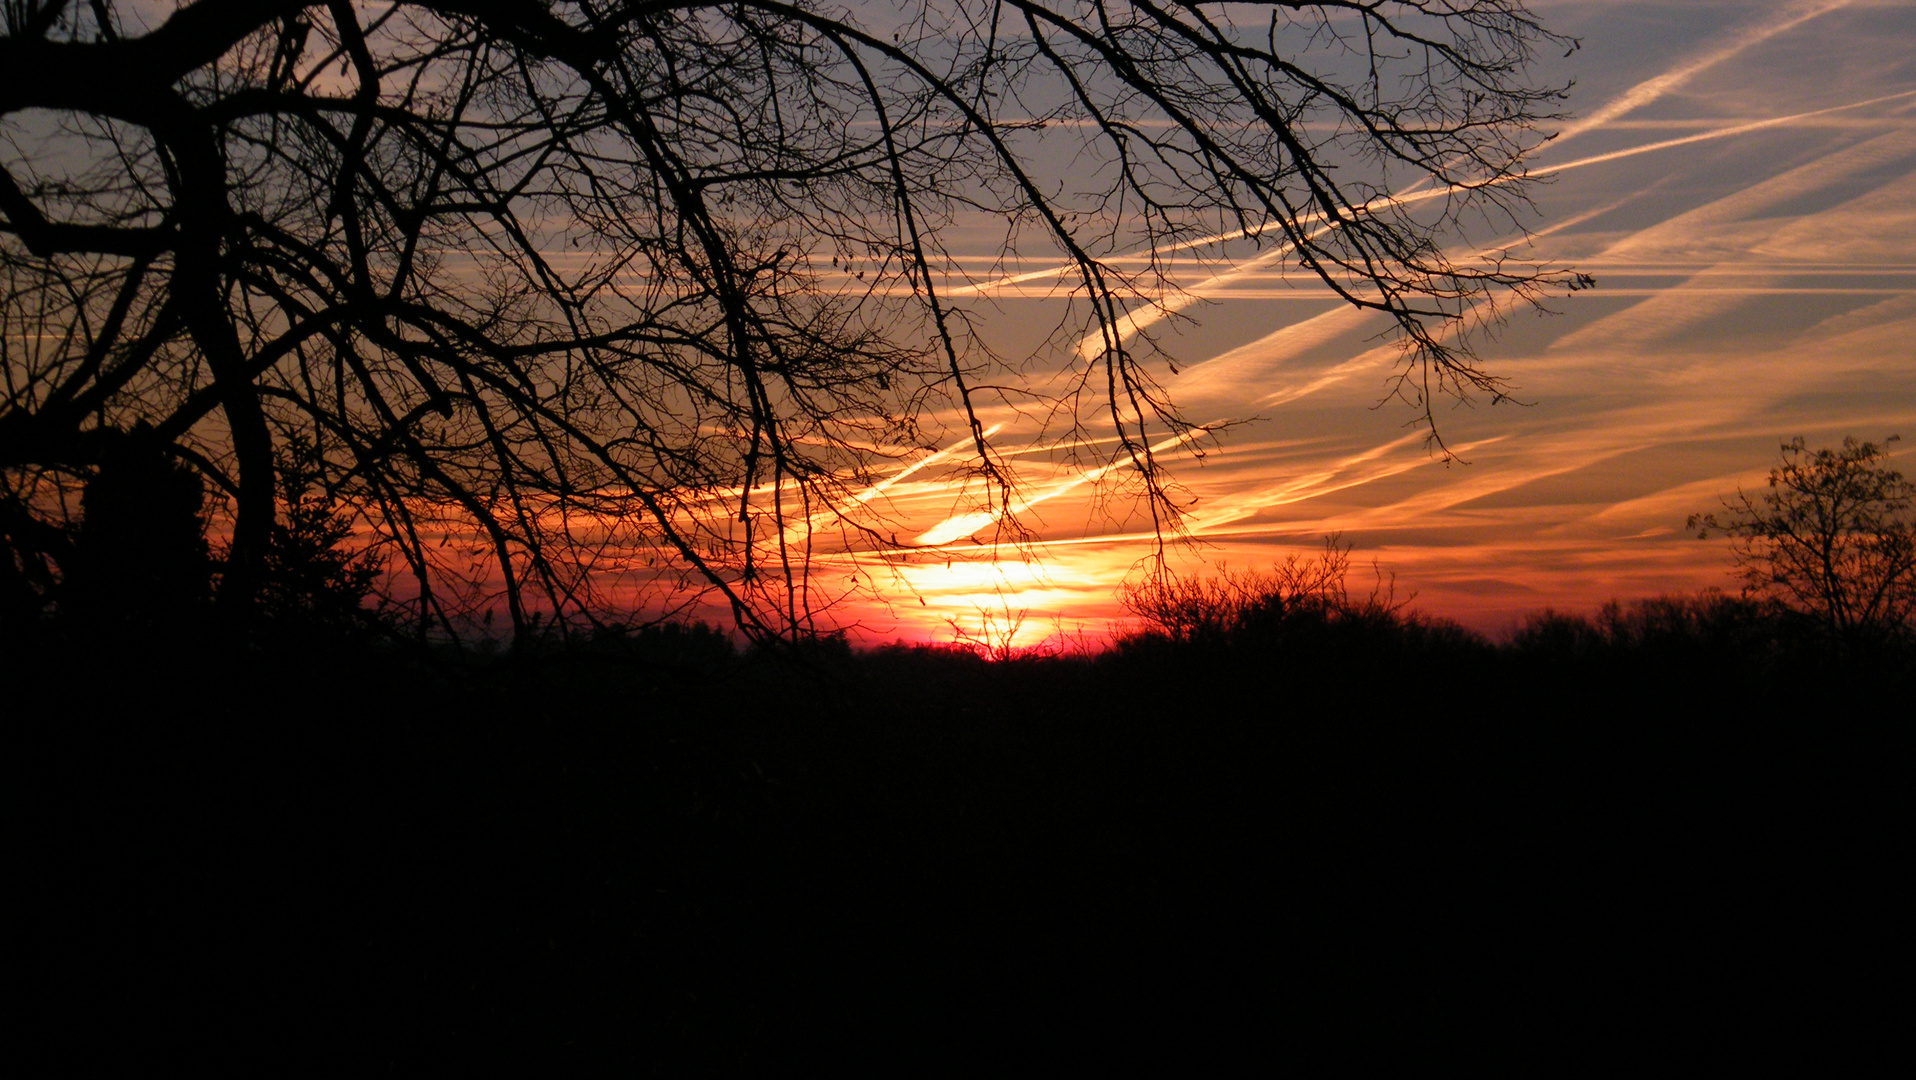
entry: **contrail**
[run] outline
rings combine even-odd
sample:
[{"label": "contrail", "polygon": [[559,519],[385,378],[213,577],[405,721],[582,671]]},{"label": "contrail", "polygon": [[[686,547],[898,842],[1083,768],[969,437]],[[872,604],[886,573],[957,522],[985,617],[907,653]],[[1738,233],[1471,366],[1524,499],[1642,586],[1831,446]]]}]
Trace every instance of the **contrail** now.
[{"label": "contrail", "polygon": [[[1549,146],[1551,150],[1577,136],[1653,102],[1704,71],[1748,49],[1822,15],[1849,6],[1852,0],[1822,0],[1797,6],[1775,21],[1749,28],[1722,47],[1677,68],[1632,87],[1585,118],[1577,120],[1556,134]],[[1073,269],[1072,264],[1063,264],[951,289],[951,296],[980,294],[1018,284],[1061,276]],[[1894,94],[1887,98],[1766,121],[1709,134],[1659,143],[1623,153],[1648,151],[1726,135],[1907,96]],[[1162,251],[1171,252],[1212,245],[1257,234],[1263,230],[1238,229],[1178,243]],[[1450,194],[1452,188],[1418,191],[1414,188],[1392,200],[1398,204]],[[1579,161],[1534,172],[1533,176],[1612,159],[1605,157]]]},{"label": "contrail", "polygon": [[[908,465],[904,468],[867,487],[851,500],[851,506],[862,506],[905,479],[922,470],[971,447],[974,442],[973,437],[967,436]],[[839,515],[835,513],[811,514],[801,522],[795,522],[785,527],[784,535],[788,536],[815,528],[818,522]],[[989,439],[1004,427],[1003,422],[986,427],[981,434]]]},{"label": "contrail", "polygon": [[[1095,467],[1070,480],[1059,483],[1043,493],[1018,500],[1015,506],[961,515],[950,518],[917,537],[913,543],[913,547],[937,547],[974,533],[985,526],[993,524],[1008,513],[1014,516],[1034,506],[1096,481],[1116,469],[1128,464],[1127,458],[1104,465]],[[1150,446],[1151,453],[1162,453],[1205,433],[1207,429],[1194,428]]]},{"label": "contrail", "polygon": [[[1536,178],[1686,145],[1721,139],[1838,113],[1916,98],[1915,89],[1850,103],[1755,121],[1604,153],[1538,169],[1528,175]],[[1848,3],[1844,0],[1819,6],[1745,36],[1727,48],[1682,69],[1639,86],[1591,118],[1612,119],[1668,90],[1698,71],[1764,39]],[[1265,264],[1285,253],[1288,244],[1222,274],[1216,275],[1193,287],[1193,292],[1171,298],[1127,316],[1117,329],[1126,337],[1197,298],[1196,292]],[[937,546],[969,534],[997,520],[1004,511],[959,515],[917,537],[916,545]],[[1117,465],[1099,467],[1009,509],[1015,513],[1096,480]],[[984,283],[964,291],[977,292],[1069,272],[1068,264]],[[1415,203],[1452,194],[1447,188],[1417,192],[1375,202],[1374,208]],[[1248,234],[1243,229],[1188,243],[1180,247],[1228,241]],[[1544,231],[1552,232],[1603,211],[1594,211]],[[1183,436],[1153,447],[1154,451],[1167,449],[1185,440]],[[1081,354],[1098,335],[1092,335],[1079,345]],[[1332,227],[1320,225],[1313,235]],[[1322,387],[1310,384],[1304,392]]]},{"label": "contrail", "polygon": [[[927,456],[871,486],[854,498],[854,504],[864,504],[911,475],[974,445],[974,439],[968,436]],[[983,429],[982,436],[988,439],[1004,427],[1002,422]]]},{"label": "contrail", "polygon": [[[1729,137],[1769,127],[1780,126],[1833,113],[1914,97],[1916,89],[1838,106],[1728,127],[1580,159],[1543,169],[1531,175],[1548,175],[1696,142]],[[1115,330],[1125,338],[1203,296],[1203,291],[1269,262],[1288,251],[1286,244],[1246,264],[1198,283],[1188,292],[1126,315]],[[1256,402],[1261,408],[1289,401],[1324,388],[1370,365],[1380,350],[1371,350],[1329,370],[1302,385],[1267,394]],[[1555,224],[1535,234],[1535,239],[1579,224],[1621,206],[1628,198],[1614,201]],[[1090,334],[1081,341],[1077,352],[1083,359],[1102,350],[1102,334]],[[1427,191],[1392,199],[1388,204],[1401,205],[1439,197],[1445,191]],[[1496,245],[1473,254],[1474,258],[1498,249]],[[1320,235],[1334,226],[1321,226],[1310,235]],[[1192,366],[1191,371],[1222,357]]]},{"label": "contrail", "polygon": [[[1184,291],[1152,301],[1149,305],[1127,312],[1110,329],[1110,337],[1123,341],[1204,297],[1204,290],[1213,289],[1229,281],[1252,273],[1290,253],[1293,245],[1284,243],[1250,260],[1209,278]],[[1105,353],[1106,332],[1101,329],[1083,336],[1076,352],[1080,360],[1089,360]],[[1321,226],[1309,235],[1313,239],[1335,226]]]},{"label": "contrail", "polygon": [[[1372,313],[1348,306],[1341,306],[1299,322],[1286,326],[1253,342],[1238,346],[1223,353],[1187,366],[1176,385],[1181,389],[1218,377],[1223,368],[1247,361],[1268,361],[1286,354],[1275,350],[1284,349],[1293,354],[1318,345],[1352,329]],[[1532,241],[1573,227],[1612,211],[1630,201],[1635,196],[1625,196],[1553,224],[1529,236]],[[1472,259],[1514,246],[1510,244],[1493,244],[1472,254]],[[1284,390],[1258,400],[1259,406],[1275,402]],[[1309,390],[1291,395],[1301,396]]]},{"label": "contrail", "polygon": [[1796,6],[1774,21],[1749,28],[1718,49],[1695,59],[1679,67],[1634,86],[1589,115],[1574,122],[1558,133],[1552,142],[1553,147],[1650,103],[1681,86],[1696,75],[1756,45],[1826,13],[1848,6],[1851,0],[1821,0]]},{"label": "contrail", "polygon": [[[1766,128],[1780,126],[1835,113],[1916,97],[1916,89],[1866,100],[1787,116],[1771,118],[1624,149],[1539,169],[1529,176],[1543,176],[1650,152],[1710,140],[1724,138]],[[1411,197],[1403,201],[1432,197],[1448,192],[1433,192]]]},{"label": "contrail", "polygon": [[[1623,149],[1542,168],[1502,182],[1541,177],[1674,147],[1735,136],[1758,130],[1786,125],[1823,116],[1916,97],[1915,89],[1856,102],[1751,122]],[[1198,296],[1189,294],[1158,302],[1153,308],[1137,312],[1124,318],[1119,327],[1125,337],[1187,304]],[[1267,263],[1288,251],[1289,245],[1283,245],[1225,273],[1214,276],[1192,287],[1191,294]],[[1454,188],[1418,192],[1375,201],[1358,209],[1363,212],[1416,203],[1453,194]],[[1594,215],[1586,214],[1570,222],[1560,224],[1535,235],[1541,236]],[[1325,225],[1314,230],[1308,235],[1313,238],[1330,230],[1335,225]],[[1021,276],[1027,278],[1062,271],[1066,267]],[[1097,335],[1089,335],[1078,351],[1082,354]],[[1245,235],[1240,232],[1220,235],[1226,238]],[[1167,309],[1161,314],[1151,314],[1155,308]]]}]

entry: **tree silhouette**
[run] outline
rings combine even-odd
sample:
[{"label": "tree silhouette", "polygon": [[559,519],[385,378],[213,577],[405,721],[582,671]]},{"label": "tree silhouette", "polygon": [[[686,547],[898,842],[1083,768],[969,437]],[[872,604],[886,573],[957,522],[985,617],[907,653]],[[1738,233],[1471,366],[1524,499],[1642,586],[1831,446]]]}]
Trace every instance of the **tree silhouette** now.
[{"label": "tree silhouette", "polygon": [[261,614],[278,629],[304,635],[355,636],[378,628],[383,619],[366,605],[379,576],[379,568],[370,559],[351,550],[352,518],[324,488],[325,477],[313,445],[293,434],[282,445],[278,468],[283,513],[275,524],[272,547],[267,552],[258,599]]},{"label": "tree silhouette", "polygon": [[212,564],[205,538],[203,480],[197,472],[169,456],[151,430],[143,427],[128,433],[97,431],[93,441],[100,444],[99,463],[80,494],[82,510],[58,598],[63,611],[89,630],[115,629],[158,634],[192,619],[210,601],[209,576]]},{"label": "tree silhouette", "polygon": [[1851,646],[1871,645],[1910,631],[1916,615],[1916,486],[1887,465],[1886,445],[1846,437],[1840,448],[1809,451],[1801,436],[1781,445],[1781,461],[1769,471],[1767,489],[1754,496],[1742,490],[1724,502],[1724,514],[1691,515],[1686,524],[1702,538],[1719,532],[1733,538],[1733,555],[1748,595],[1770,599],[1811,617],[1836,640]]},{"label": "tree silhouette", "polygon": [[[224,494],[221,604],[242,612],[259,602],[285,501],[275,468],[290,440],[308,448],[314,478],[421,624],[448,628],[502,599],[516,631],[602,619],[635,580],[684,582],[718,593],[753,636],[807,629],[821,604],[806,569],[818,530],[877,537],[874,475],[960,433],[981,498],[1003,510],[1018,479],[979,418],[986,407],[1035,408],[1054,441],[1126,466],[1160,530],[1179,513],[1155,446],[1197,433],[1155,382],[1136,312],[1175,295],[1170,260],[1211,250],[1279,254],[1352,304],[1389,315],[1405,348],[1397,391],[1428,414],[1434,394],[1504,391],[1473,359],[1466,330],[1480,318],[1589,279],[1493,257],[1452,260],[1442,246],[1467,227],[1522,228],[1524,160],[1563,94],[1524,79],[1534,49],[1574,44],[1545,31],[1520,0],[1212,4],[1139,0],[957,0],[852,9],[804,0],[432,0],[361,6],[345,0],[192,0],[165,11],[106,0],[6,0],[0,48],[0,260],[6,401],[0,407],[9,590],[42,596],[65,550],[47,533],[69,493],[103,466],[85,432],[141,422]],[[973,335],[968,297],[983,293],[952,245],[982,230],[1008,255],[1049,257],[1074,313],[1059,329],[1064,390],[1039,396]]]}]

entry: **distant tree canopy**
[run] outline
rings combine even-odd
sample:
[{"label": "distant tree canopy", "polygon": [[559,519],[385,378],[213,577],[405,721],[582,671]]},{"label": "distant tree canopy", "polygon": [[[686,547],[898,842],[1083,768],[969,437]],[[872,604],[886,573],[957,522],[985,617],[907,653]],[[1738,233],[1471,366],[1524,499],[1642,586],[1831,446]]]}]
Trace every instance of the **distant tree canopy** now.
[{"label": "distant tree canopy", "polygon": [[1782,445],[1779,463],[1769,471],[1767,489],[1755,495],[1742,491],[1724,501],[1722,513],[1692,515],[1686,524],[1702,538],[1718,532],[1733,538],[1732,552],[1747,595],[1768,599],[1813,618],[1838,641],[1850,644],[1873,644],[1916,631],[1916,486],[1889,465],[1886,445],[1846,437],[1840,447],[1810,450],[1800,436]]},{"label": "distant tree canopy", "polygon": [[[1152,447],[1195,430],[1161,391],[1127,329],[1126,312],[1171,288],[1166,259],[1225,239],[1282,253],[1349,303],[1387,314],[1406,346],[1398,391],[1428,414],[1433,394],[1503,389],[1474,363],[1461,330],[1502,303],[1587,280],[1495,258],[1452,260],[1442,246],[1466,227],[1521,228],[1524,162],[1563,94],[1525,81],[1533,49],[1566,47],[1517,0],[1333,0],[1307,4],[1022,0],[844,7],[805,0],[411,0],[196,0],[174,4],[5,0],[0,35],[0,367],[0,508],[9,612],[26,619],[59,604],[78,489],[109,466],[92,431],[145,429],[161,452],[197,472],[214,496],[221,606],[244,613],[269,593],[276,539],[312,525],[280,477],[289,445],[302,447],[301,491],[324,503],[329,528],[397,575],[386,587],[420,625],[454,626],[503,602],[517,631],[604,619],[636,577],[715,591],[754,636],[807,629],[818,607],[808,563],[817,529],[877,537],[872,479],[953,434],[966,435],[979,497],[1002,508],[1017,478],[978,417],[985,406],[1035,407],[1053,438],[1107,452],[1164,529],[1179,512]],[[952,226],[995,229],[1002,251],[1053,258],[1075,313],[1059,330],[1103,345],[1059,352],[1066,390],[1035,400],[973,336],[959,290],[978,283],[951,256]]]}]

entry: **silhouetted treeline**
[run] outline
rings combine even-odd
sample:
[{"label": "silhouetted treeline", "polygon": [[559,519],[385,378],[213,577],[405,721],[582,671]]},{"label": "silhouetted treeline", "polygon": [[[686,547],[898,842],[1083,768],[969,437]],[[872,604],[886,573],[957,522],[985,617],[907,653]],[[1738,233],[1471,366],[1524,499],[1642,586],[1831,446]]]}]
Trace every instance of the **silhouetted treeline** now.
[{"label": "silhouetted treeline", "polygon": [[[356,1069],[425,1070],[463,1057],[648,1068],[674,1075],[782,1071],[813,1062],[852,1072],[957,1073],[985,1067],[1222,1069],[1245,1062],[1469,1055],[1470,1060],[1613,1062],[1671,1042],[1767,1052],[1815,1040],[1810,1027],[1886,955],[1870,909],[1897,894],[1910,656],[1842,654],[1765,610],[1708,594],[1536,617],[1503,645],[1395,606],[1290,603],[1195,636],[1140,634],[1103,653],[990,662],[963,648],[816,646],[750,654],[700,626],[608,633],[564,650],[488,658],[374,644],[220,651],[174,637],[98,654],[64,639],[5,658],[23,912],[16,944],[40,1031],[80,1070],[114,1057],[242,1063],[327,1058]],[[1718,1024],[1697,1002],[1734,1006],[1735,1025]]]}]

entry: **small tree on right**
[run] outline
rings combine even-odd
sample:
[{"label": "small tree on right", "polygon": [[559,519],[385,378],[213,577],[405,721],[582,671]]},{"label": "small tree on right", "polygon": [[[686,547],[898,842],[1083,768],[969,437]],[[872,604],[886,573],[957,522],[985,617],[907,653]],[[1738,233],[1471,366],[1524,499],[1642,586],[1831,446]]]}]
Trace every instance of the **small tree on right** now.
[{"label": "small tree on right", "polygon": [[1813,619],[1836,640],[1848,646],[1873,645],[1910,634],[1916,625],[1916,485],[1888,465],[1887,443],[1898,441],[1893,435],[1882,444],[1845,437],[1841,447],[1809,450],[1801,436],[1781,446],[1780,462],[1769,471],[1767,490],[1723,499],[1723,512],[1692,515],[1686,524],[1702,539],[1720,533],[1733,538],[1732,553],[1747,596],[1770,599]]}]

